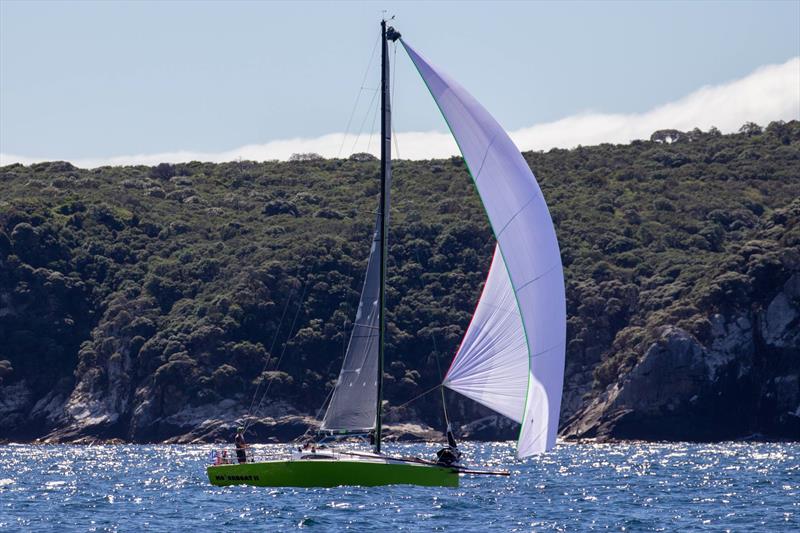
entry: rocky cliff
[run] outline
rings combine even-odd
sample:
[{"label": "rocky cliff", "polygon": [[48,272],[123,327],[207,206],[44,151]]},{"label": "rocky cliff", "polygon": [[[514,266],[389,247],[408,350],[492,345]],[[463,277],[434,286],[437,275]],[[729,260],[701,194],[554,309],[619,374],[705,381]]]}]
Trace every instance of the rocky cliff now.
[{"label": "rocky cliff", "polygon": [[[601,439],[712,440],[743,438],[777,438],[800,439],[800,224],[800,202],[796,201],[789,208],[775,213],[758,239],[741,246],[737,270],[719,272],[710,286],[699,288],[693,296],[706,311],[693,319],[688,328],[670,324],[670,320],[655,320],[665,325],[650,324],[654,334],[637,344],[643,355],[603,390],[595,390],[588,401],[566,422],[561,434],[570,439],[593,438]],[[638,349],[624,336],[618,341],[617,350]]]}]

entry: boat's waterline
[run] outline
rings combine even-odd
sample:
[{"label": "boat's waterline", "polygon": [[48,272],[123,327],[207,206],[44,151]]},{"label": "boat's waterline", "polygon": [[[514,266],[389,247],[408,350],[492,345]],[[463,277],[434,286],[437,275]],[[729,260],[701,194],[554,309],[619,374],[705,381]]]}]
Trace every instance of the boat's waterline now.
[{"label": "boat's waterline", "polygon": [[459,487],[459,475],[455,469],[441,466],[388,460],[382,461],[371,461],[343,459],[308,459],[294,460],[290,459],[236,464],[214,465],[208,466],[207,472],[210,483],[217,486],[242,485],[242,484],[267,487],[325,487],[348,486],[373,486],[403,484],[425,486]]}]

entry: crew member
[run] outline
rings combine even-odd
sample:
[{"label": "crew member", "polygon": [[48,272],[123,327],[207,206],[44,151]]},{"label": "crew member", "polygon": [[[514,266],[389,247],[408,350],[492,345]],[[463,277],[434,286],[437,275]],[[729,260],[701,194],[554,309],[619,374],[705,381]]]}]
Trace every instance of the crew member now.
[{"label": "crew member", "polygon": [[235,438],[235,447],[238,460],[239,463],[247,463],[246,450],[247,445],[244,438],[244,428],[240,426],[237,430]]},{"label": "crew member", "polygon": [[455,465],[460,461],[461,453],[457,448],[457,443],[449,423],[448,424],[446,433],[447,437],[447,446],[446,446],[437,452],[437,463],[443,466],[451,466]]}]

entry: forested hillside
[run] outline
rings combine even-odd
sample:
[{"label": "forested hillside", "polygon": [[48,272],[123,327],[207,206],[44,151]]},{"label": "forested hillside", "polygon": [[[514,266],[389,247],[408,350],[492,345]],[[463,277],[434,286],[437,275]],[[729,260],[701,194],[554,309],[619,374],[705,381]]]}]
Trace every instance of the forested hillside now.
[{"label": "forested hillside", "polygon": [[[263,438],[297,432],[323,405],[337,376],[361,288],[379,190],[379,162],[359,154],[345,160],[298,157],[298,161],[209,163],[79,169],[64,161],[0,167],[0,439],[73,440],[87,435],[148,442],[178,437],[214,439],[248,411],[256,390],[270,389],[259,410]],[[660,131],[647,141],[524,154],[542,186],[560,240],[568,297],[568,346],[562,426],[567,437],[719,439],[752,435],[800,438],[800,122],[769,124],[767,128],[746,124],[739,133]],[[443,161],[395,161],[388,273],[388,339],[385,390],[390,420],[412,420],[441,428],[441,397],[432,393],[399,410],[394,408],[439,383],[469,322],[494,248],[492,233],[461,157]],[[449,392],[450,417],[463,425],[490,412]],[[480,428],[471,425],[461,431],[479,437]]]}]

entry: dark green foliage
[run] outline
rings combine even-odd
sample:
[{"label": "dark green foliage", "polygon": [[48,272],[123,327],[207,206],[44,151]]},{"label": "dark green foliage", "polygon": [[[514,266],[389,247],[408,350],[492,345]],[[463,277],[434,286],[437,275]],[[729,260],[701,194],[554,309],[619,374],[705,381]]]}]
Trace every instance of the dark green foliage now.
[{"label": "dark green foliage", "polygon": [[175,166],[167,163],[162,163],[154,167],[153,167],[150,173],[150,176],[156,179],[166,180],[172,178],[175,174]]},{"label": "dark green foliage", "polygon": [[0,386],[3,382],[3,379],[9,376],[13,373],[13,368],[11,365],[10,361],[6,360],[0,360]]},{"label": "dark green foliage", "polygon": [[[130,356],[130,365],[107,377],[109,385],[133,391],[144,382],[158,384],[164,414],[184,404],[198,405],[236,396],[246,406],[259,385],[313,414],[323,402],[337,376],[357,305],[377,207],[379,164],[372,158],[357,154],[348,159],[325,160],[314,154],[299,154],[289,162],[188,163],[81,170],[62,162],[0,167],[0,380],[27,380],[41,397],[59,379],[94,368],[112,369],[119,354]],[[524,154],[539,179],[556,225],[565,266],[568,302],[568,375],[586,375],[603,387],[633,365],[658,326],[673,322],[701,336],[708,332],[707,312],[722,306],[746,305],[754,295],[767,294],[785,277],[789,257],[800,245],[797,199],[800,195],[800,123],[772,123],[763,131],[747,124],[739,134],[661,131],[650,141]],[[439,382],[469,323],[495,247],[492,232],[461,158],[439,161],[395,161],[388,278],[387,400],[396,406]],[[439,400],[431,395],[409,406],[431,423],[438,423]]]},{"label": "dark green foliage", "polygon": [[266,203],[263,209],[263,213],[267,215],[290,214],[295,217],[299,217],[300,213],[296,206],[292,202],[284,200],[274,200]]}]

